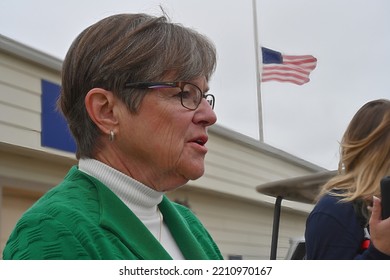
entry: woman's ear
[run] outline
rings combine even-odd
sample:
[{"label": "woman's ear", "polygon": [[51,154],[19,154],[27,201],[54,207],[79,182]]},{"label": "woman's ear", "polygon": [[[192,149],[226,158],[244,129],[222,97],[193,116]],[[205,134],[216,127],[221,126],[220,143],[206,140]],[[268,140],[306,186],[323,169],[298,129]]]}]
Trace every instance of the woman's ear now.
[{"label": "woman's ear", "polygon": [[100,88],[92,88],[87,94],[85,98],[85,106],[89,116],[92,120],[99,128],[104,134],[109,134],[112,129],[118,124],[118,120],[116,114],[114,114],[114,108],[117,100],[113,93],[104,89]]}]

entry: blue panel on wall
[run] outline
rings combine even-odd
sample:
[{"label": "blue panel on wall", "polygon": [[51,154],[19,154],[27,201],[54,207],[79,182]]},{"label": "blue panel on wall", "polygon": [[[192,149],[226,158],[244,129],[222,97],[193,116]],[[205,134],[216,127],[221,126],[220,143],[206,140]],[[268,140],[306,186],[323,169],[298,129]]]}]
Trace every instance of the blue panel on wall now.
[{"label": "blue panel on wall", "polygon": [[60,93],[60,85],[47,81],[43,80],[41,81],[42,93],[41,101],[42,103],[42,111],[41,118],[42,122],[41,143],[42,146],[75,153],[76,151],[76,145],[74,140],[70,132],[65,119],[61,113],[56,109],[56,103]]}]

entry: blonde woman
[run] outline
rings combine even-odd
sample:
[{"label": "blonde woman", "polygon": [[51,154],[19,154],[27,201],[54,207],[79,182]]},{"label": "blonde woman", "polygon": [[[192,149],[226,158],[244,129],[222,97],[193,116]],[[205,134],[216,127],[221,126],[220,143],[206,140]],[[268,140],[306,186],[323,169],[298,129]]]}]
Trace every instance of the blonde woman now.
[{"label": "blonde woman", "polygon": [[355,114],[343,136],[340,148],[340,160],[338,170],[338,175],[328,181],[324,186],[315,207],[307,219],[305,236],[306,242],[306,259],[390,259],[390,218],[381,220],[380,181],[384,176],[390,175],[390,100],[382,99],[368,102]]}]

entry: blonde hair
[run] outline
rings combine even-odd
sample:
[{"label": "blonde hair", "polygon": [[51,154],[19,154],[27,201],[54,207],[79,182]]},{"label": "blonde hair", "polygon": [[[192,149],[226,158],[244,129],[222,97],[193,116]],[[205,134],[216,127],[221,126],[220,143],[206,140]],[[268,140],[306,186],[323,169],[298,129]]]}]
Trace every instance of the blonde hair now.
[{"label": "blonde hair", "polygon": [[390,101],[385,99],[379,99],[367,103],[362,107],[358,111],[352,119],[343,136],[340,145],[340,158],[337,175],[329,180],[324,186],[320,194],[320,197],[326,193],[333,195],[342,197],[340,201],[345,202],[358,200],[362,200],[366,206],[371,203],[373,195],[380,196],[380,180],[385,176],[390,175]]}]

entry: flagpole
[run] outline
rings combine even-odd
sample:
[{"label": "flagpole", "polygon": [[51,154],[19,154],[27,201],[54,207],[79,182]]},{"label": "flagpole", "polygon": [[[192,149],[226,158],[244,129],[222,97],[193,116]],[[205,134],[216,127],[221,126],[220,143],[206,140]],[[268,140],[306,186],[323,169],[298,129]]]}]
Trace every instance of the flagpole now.
[{"label": "flagpole", "polygon": [[256,82],[257,90],[258,112],[258,116],[259,134],[259,138],[260,142],[264,142],[263,131],[263,123],[262,112],[261,91],[261,72],[260,68],[262,64],[262,57],[260,60],[260,46],[258,36],[257,10],[256,5],[256,0],[252,0],[253,15],[254,35],[255,52],[256,58]]}]

